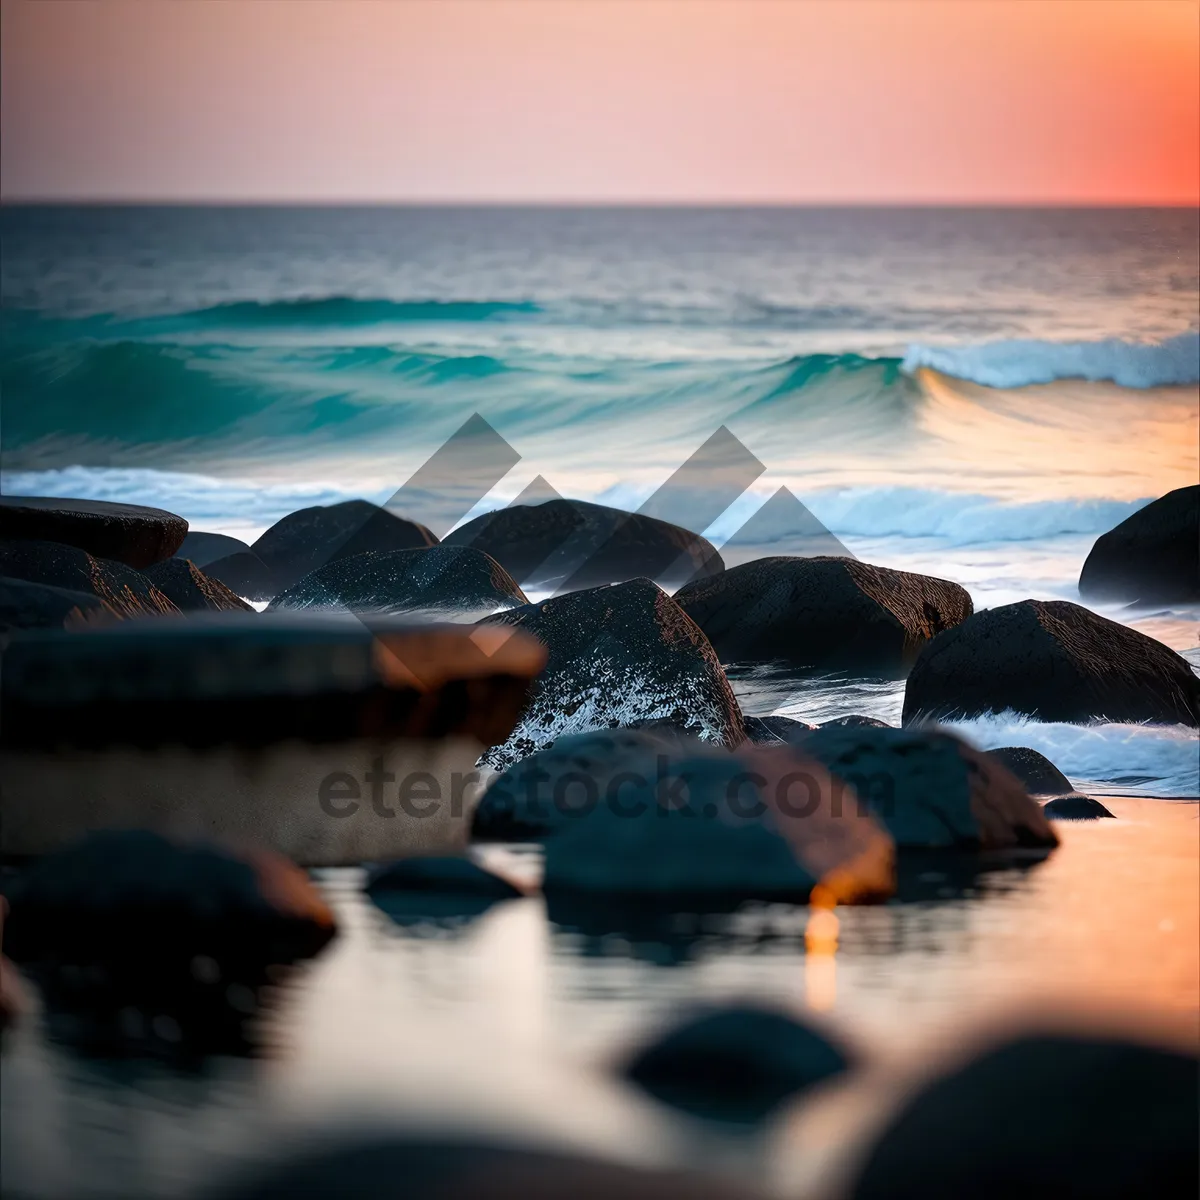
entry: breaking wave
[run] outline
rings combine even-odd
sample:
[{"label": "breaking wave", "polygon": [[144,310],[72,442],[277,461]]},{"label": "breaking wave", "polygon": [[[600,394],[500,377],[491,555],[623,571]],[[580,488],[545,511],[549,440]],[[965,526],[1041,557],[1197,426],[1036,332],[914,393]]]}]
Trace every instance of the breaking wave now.
[{"label": "breaking wave", "polygon": [[1143,388],[1200,383],[1200,332],[1188,331],[1160,342],[1138,342],[1113,339],[1087,342],[1054,342],[1026,339],[995,342],[972,346],[911,346],[903,360],[904,371],[911,372],[924,367],[990,387],[1009,388],[1068,379],[1114,382],[1124,387]]}]

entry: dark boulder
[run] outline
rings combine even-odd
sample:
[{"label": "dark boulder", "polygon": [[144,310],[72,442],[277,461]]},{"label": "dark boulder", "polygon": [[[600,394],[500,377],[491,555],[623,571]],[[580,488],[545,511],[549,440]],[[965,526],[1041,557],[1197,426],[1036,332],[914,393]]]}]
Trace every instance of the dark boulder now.
[{"label": "dark boulder", "polygon": [[790,1098],[850,1068],[849,1055],[816,1030],[785,1013],[763,1008],[738,1006],[700,1013],[679,1023],[635,1052],[620,1073],[662,1102],[701,1118],[754,1124],[765,1119]]},{"label": "dark boulder", "polygon": [[859,714],[852,714],[819,723],[821,728],[858,727],[885,728],[894,728],[881,719]]},{"label": "dark boulder", "polygon": [[181,544],[187,532],[187,522],[174,514],[155,508],[90,500],[9,496],[0,498],[0,538],[55,542],[75,547],[98,557],[141,569],[171,556]]},{"label": "dark boulder", "polygon": [[700,535],[659,519],[578,500],[557,499],[534,505],[516,505],[481,515],[453,531],[445,540],[447,544],[473,547],[494,557],[522,586],[570,591],[645,577],[667,588],[723,571],[722,559],[712,545]]},{"label": "dark boulder", "polygon": [[364,888],[369,894],[376,895],[391,892],[427,893],[449,893],[484,897],[494,900],[518,898],[525,894],[511,882],[475,863],[470,858],[453,856],[437,857],[430,856],[401,859],[381,866],[372,871]]},{"label": "dark boulder", "polygon": [[[385,509],[364,500],[351,500],[328,506],[314,506],[291,513],[266,530],[252,545],[251,553],[266,569],[266,577],[259,581],[258,594],[247,597],[256,600],[271,599],[313,571],[330,562],[368,552],[385,552],[426,547],[437,544],[438,539],[424,526],[397,516]],[[220,570],[212,572],[235,591],[243,594],[235,584],[231,564],[222,557]],[[250,575],[254,564],[235,555],[241,567]],[[255,582],[249,576],[243,584]]]},{"label": "dark boulder", "polygon": [[23,580],[0,577],[0,635],[19,629],[63,628],[81,625],[90,620],[115,620],[120,618],[96,595]]},{"label": "dark boulder", "polygon": [[950,719],[1011,710],[1047,721],[1086,723],[1097,718],[1117,722],[1200,723],[1200,682],[1182,657],[1152,638],[1069,602],[1027,600],[983,611],[936,638],[919,656],[907,680],[903,713],[905,724],[917,718]]},{"label": "dark boulder", "polygon": [[122,617],[175,613],[179,610],[144,574],[119,562],[96,558],[85,551],[69,545],[31,539],[0,541],[0,575],[94,596],[116,615]]},{"label": "dark boulder", "polygon": [[[5,951],[37,981],[52,1011],[66,1015],[65,1025],[96,1049],[116,1048],[129,1041],[202,1042],[240,1040],[245,1019],[258,1005],[258,992],[276,970],[317,954],[335,935],[334,917],[304,872],[269,851],[232,850],[210,842],[173,840],[151,832],[110,830],[98,833],[35,862],[8,889],[9,914],[5,926]],[[131,1028],[129,1008],[138,1014]]]},{"label": "dark boulder", "polygon": [[647,579],[567,594],[491,616],[482,624],[514,627],[534,636],[548,648],[548,660],[515,733],[503,744],[492,748],[483,763],[500,769],[549,745],[564,734],[628,725],[640,720],[660,718],[704,739],[733,746],[745,739],[743,719],[732,689],[708,640],[672,599]]},{"label": "dark boulder", "polygon": [[419,1137],[415,1135],[351,1143],[309,1151],[293,1160],[242,1172],[242,1179],[228,1183],[211,1196],[215,1200],[382,1200],[614,1200],[752,1200],[757,1193],[734,1183],[680,1170],[648,1169],[579,1156],[456,1137]]},{"label": "dark boulder", "polygon": [[1200,484],[1174,490],[1138,510],[1095,542],[1082,568],[1079,583],[1080,595],[1088,600],[1145,604],[1200,603]]},{"label": "dark boulder", "polygon": [[1114,814],[1098,800],[1083,794],[1075,794],[1053,799],[1044,804],[1042,811],[1051,820],[1090,820],[1108,818],[1113,818]]},{"label": "dark boulder", "polygon": [[819,887],[828,902],[868,902],[888,897],[894,885],[892,842],[885,832],[817,763],[786,747],[745,746],[733,752],[697,741],[663,750],[662,741],[642,734],[639,741],[623,740],[603,762],[554,773],[547,784],[559,827],[546,842],[544,890],[548,896],[637,897],[650,905],[677,905],[680,912],[719,903],[722,898],[807,901]]},{"label": "dark boulder", "polygon": [[521,898],[525,893],[513,883],[463,857],[447,856],[406,858],[384,865],[371,873],[364,888],[375,905],[399,925],[446,924],[464,923],[482,914],[498,902]]},{"label": "dark boulder", "polygon": [[797,745],[801,743],[805,735],[818,727],[813,724],[784,716],[774,715],[765,717],[747,717],[745,722],[748,740],[756,744],[788,744]]},{"label": "dark boulder", "polygon": [[1114,816],[1103,804],[1093,798],[1077,792],[1066,776],[1052,763],[1037,751],[1026,747],[1001,747],[986,752],[988,757],[1000,763],[1021,782],[1032,797],[1050,801],[1042,806],[1043,813],[1048,819],[1067,820],[1084,820]]},{"label": "dark boulder", "polygon": [[1052,1200],[1068,1196],[1082,1200],[1190,1200],[1200,1189],[1200,1063],[1194,1055],[1096,1037],[1029,1034],[994,1048],[929,1084],[908,1101],[874,1143],[849,1194],[855,1200],[1009,1200],[1013,1197]]},{"label": "dark boulder", "polygon": [[258,602],[271,600],[277,591],[275,575],[252,551],[246,550],[212,560],[204,566],[205,575],[221,583],[240,598]]},{"label": "dark boulder", "polygon": [[[672,726],[603,729],[562,736],[551,745],[512,764],[492,781],[472,816],[472,840],[508,842],[535,841],[551,836],[573,821],[588,816],[602,797],[606,797],[614,776],[626,770],[631,759],[654,764],[658,755],[664,763],[679,753],[681,742],[689,740]],[[618,797],[624,784],[618,780],[613,794]]]},{"label": "dark boulder", "polygon": [[1058,841],[1037,803],[1027,794],[1023,786],[997,762],[947,732],[935,731],[863,727],[821,728],[804,737],[802,752],[823,764],[834,775],[853,787],[858,797],[886,827],[900,849],[1005,849],[1015,847],[1053,847]]},{"label": "dark boulder", "polygon": [[202,568],[213,562],[232,555],[251,552],[247,543],[231,536],[204,531],[189,530],[181,545],[175,552],[174,557],[189,559],[198,566]]},{"label": "dark boulder", "polygon": [[388,614],[413,614],[440,620],[476,620],[500,610],[530,603],[527,597],[499,564],[482,552],[462,547],[440,545],[422,549],[362,554],[321,566],[275,598],[269,610],[325,608]]},{"label": "dark boulder", "polygon": [[707,635],[723,662],[782,660],[799,667],[823,670],[863,671],[883,675],[901,675],[931,637],[965,620],[973,612],[970,596],[961,586],[944,580],[872,566],[853,559],[828,557],[774,557],[755,560],[681,588],[674,598]]},{"label": "dark boulder", "polygon": [[254,611],[249,605],[222,583],[206,575],[195,563],[183,558],[172,558],[145,569],[146,578],[181,611]]},{"label": "dark boulder", "polygon": [[986,752],[988,756],[1001,764],[1022,783],[1031,796],[1042,798],[1073,795],[1075,790],[1067,777],[1048,759],[1037,751],[1027,747],[999,747]]}]

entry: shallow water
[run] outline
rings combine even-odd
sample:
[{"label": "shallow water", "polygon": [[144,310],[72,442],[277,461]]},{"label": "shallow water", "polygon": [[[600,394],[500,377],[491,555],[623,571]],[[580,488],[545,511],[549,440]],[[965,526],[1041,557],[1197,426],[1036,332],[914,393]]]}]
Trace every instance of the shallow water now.
[{"label": "shallow water", "polygon": [[[806,1129],[803,1104],[760,1138],[692,1124],[615,1083],[607,1068],[632,1045],[695,1002],[748,999],[772,1003],[826,1023],[874,1064],[921,1060],[954,1051],[974,1027],[1021,1012],[1138,1011],[1194,1031],[1200,1000],[1200,804],[1116,797],[1104,799],[1118,820],[1057,824],[1063,845],[1041,864],[993,870],[966,886],[926,873],[923,900],[836,911],[840,930],[834,951],[805,952],[806,907],[747,907],[732,916],[679,925],[656,939],[633,934],[588,938],[551,922],[540,897],[503,902],[463,928],[397,925],[363,896],[360,870],[324,871],[319,878],[340,919],[341,937],[283,989],[261,1032],[269,1053],[260,1060],[217,1060],[201,1076],[150,1066],[103,1067],[44,1041],[33,1020],[5,1044],[0,1119],[6,1195],[183,1196],[237,1162],[304,1140],[331,1122],[356,1132],[395,1122],[463,1125],[576,1145],[634,1161],[682,1161],[794,1186],[854,1138],[846,1123],[804,1133],[802,1162],[791,1128]],[[492,847],[482,855],[490,865],[532,882],[539,873],[539,856],[531,849]]]}]

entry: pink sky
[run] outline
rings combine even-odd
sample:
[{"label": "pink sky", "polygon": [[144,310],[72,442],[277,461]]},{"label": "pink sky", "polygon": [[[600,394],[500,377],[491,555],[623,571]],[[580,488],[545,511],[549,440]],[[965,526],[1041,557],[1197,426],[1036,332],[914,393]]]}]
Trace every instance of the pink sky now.
[{"label": "pink sky", "polygon": [[375,201],[1008,202],[1195,203],[1200,189],[1200,3],[1191,0],[506,0],[3,0],[0,171],[3,198]]}]

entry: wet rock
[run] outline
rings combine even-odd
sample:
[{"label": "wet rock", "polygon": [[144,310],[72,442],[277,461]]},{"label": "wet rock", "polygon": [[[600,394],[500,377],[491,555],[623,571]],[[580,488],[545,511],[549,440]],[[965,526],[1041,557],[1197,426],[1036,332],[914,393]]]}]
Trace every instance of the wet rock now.
[{"label": "wet rock", "polygon": [[463,857],[454,856],[404,858],[373,871],[365,888],[374,904],[400,925],[441,924],[463,923],[480,915],[498,902],[521,898],[525,893],[511,882]]},{"label": "wet rock", "polygon": [[190,530],[173,556],[187,559],[202,568],[217,560],[238,554],[250,553],[249,545],[239,539],[226,535],[204,531]]},{"label": "wet rock", "polygon": [[848,1069],[851,1064],[847,1054],[814,1029],[781,1012],[755,1007],[730,1007],[699,1014],[676,1025],[636,1052],[621,1073],[660,1101],[701,1118],[754,1124],[765,1119],[788,1099]]},{"label": "wet rock", "polygon": [[205,574],[210,578],[218,581],[239,597],[256,602],[269,601],[276,594],[277,585],[273,572],[251,551],[247,550],[212,560],[204,566]]},{"label": "wet rock", "polygon": [[1075,790],[1069,779],[1048,759],[1037,751],[1027,747],[1000,747],[986,752],[988,756],[1001,764],[1023,784],[1030,795],[1041,798],[1074,795]]},{"label": "wet rock", "polygon": [[850,1193],[854,1200],[1008,1200],[1015,1196],[1050,1199],[1069,1195],[1084,1200],[1134,1200],[1141,1197],[1190,1199],[1200,1188],[1200,1117],[1197,1082],[1200,1065],[1196,1056],[1093,1036],[1026,1035],[990,1050],[930,1084],[908,1101],[875,1143]]},{"label": "wet rock", "polygon": [[1113,818],[1114,814],[1099,801],[1087,795],[1077,793],[1072,795],[1053,799],[1044,804],[1042,811],[1050,820],[1089,820],[1107,818]]},{"label": "wet rock", "polygon": [[1023,784],[1031,796],[1042,800],[1049,799],[1050,803],[1043,804],[1042,813],[1050,819],[1069,820],[1093,819],[1114,816],[1101,802],[1077,792],[1066,776],[1046,758],[1038,752],[1026,747],[1003,747],[987,751],[987,756],[999,762]]},{"label": "wet rock", "polygon": [[859,714],[852,714],[837,718],[820,723],[820,727],[825,728],[856,727],[893,728],[888,723],[877,718]]},{"label": "wet rock", "polygon": [[[271,593],[249,596],[255,600],[271,599],[327,563],[368,552],[386,552],[427,547],[437,544],[438,539],[425,527],[363,500],[352,500],[328,506],[314,506],[291,513],[266,530],[252,545],[251,553],[266,568],[267,576],[258,590]],[[222,558],[222,570],[217,576],[235,591],[239,590],[228,576],[229,564]],[[239,565],[250,569],[251,563],[243,561]]]},{"label": "wet rock", "polygon": [[[491,782],[473,815],[471,834],[474,841],[520,842],[537,841],[554,834],[568,824],[587,816],[609,789],[614,776],[626,770],[631,759],[643,764],[656,763],[659,755],[664,763],[679,752],[682,742],[692,743],[674,727],[604,729],[563,736],[551,745],[511,765]],[[619,780],[613,794],[618,795],[623,785]]]},{"label": "wet rock", "polygon": [[18,877],[7,893],[10,909],[5,929],[5,951],[34,978],[63,1027],[92,1049],[110,1049],[156,1041],[221,1046],[240,1039],[245,1019],[258,1008],[257,993],[276,970],[317,954],[335,935],[333,916],[305,874],[284,859],[267,851],[235,851],[206,841],[176,841],[144,830],[101,831],[37,862]]},{"label": "wet rock", "polygon": [[905,725],[917,718],[950,719],[1011,710],[1047,721],[1086,723],[1097,718],[1117,722],[1200,723],[1200,683],[1185,660],[1160,642],[1069,602],[1027,600],[980,612],[937,638],[921,652],[907,680],[903,714]]},{"label": "wet rock", "polygon": [[579,500],[557,499],[534,505],[516,505],[484,514],[453,531],[445,540],[448,545],[472,546],[496,559],[524,587],[570,591],[646,577],[669,589],[694,578],[717,574],[724,568],[719,554],[706,539],[690,531],[658,519]]},{"label": "wet rock", "polygon": [[252,607],[218,580],[209,577],[193,562],[179,557],[166,560],[145,569],[146,578],[181,611],[253,611]]},{"label": "wet rock", "polygon": [[0,538],[54,542],[75,547],[101,559],[110,560],[141,569],[171,556],[187,534],[187,522],[174,514],[155,508],[90,500],[13,496],[0,497]]},{"label": "wet rock", "polygon": [[[894,884],[891,840],[870,816],[859,810],[852,794],[837,790],[823,767],[785,747],[744,747],[735,753],[697,742],[664,754],[654,741],[620,748],[596,773],[586,767],[554,778],[550,793],[557,809],[569,804],[574,813],[546,843],[544,889],[548,896],[561,892],[639,896],[652,903],[667,901],[685,911],[691,903],[707,904],[721,897],[805,901],[819,885],[827,896],[848,903],[886,898]],[[567,801],[566,781],[576,786]]]},{"label": "wet rock", "polygon": [[970,597],[964,588],[947,581],[873,566],[851,559],[827,557],[805,558],[774,557],[755,560],[680,589],[674,598],[706,633],[723,662],[770,661],[783,660],[795,666],[823,670],[853,670],[888,675],[901,675],[931,637],[965,620],[973,612]]},{"label": "wet rock", "polygon": [[606,727],[627,726],[639,720],[663,719],[696,736],[726,745],[736,745],[745,738],[743,718],[731,688],[710,644],[693,622],[651,581],[643,580],[567,594],[489,617],[480,628],[497,625],[520,629],[541,641],[548,649],[548,662],[514,734],[487,754],[483,764],[500,770],[568,734]]},{"label": "wet rock", "polygon": [[364,554],[335,561],[319,568],[275,598],[270,610],[322,608],[390,614],[410,614],[446,620],[478,620],[494,612],[529,603],[528,599],[501,565],[481,552],[462,547],[440,545],[423,549]]},{"label": "wet rock", "polygon": [[383,865],[372,872],[365,887],[368,893],[374,895],[390,892],[447,893],[485,897],[494,900],[518,898],[525,894],[511,882],[463,857],[455,856],[431,857],[405,858]]},{"label": "wet rock", "polygon": [[[219,613],[173,620],[123,622],[101,629],[27,634],[7,646],[0,686],[1,851],[15,855],[46,853],[95,828],[111,825],[207,831],[272,847],[304,865],[334,865],[384,859],[464,840],[479,752],[510,734],[546,653],[536,640],[514,631],[465,626],[366,626],[358,619]],[[437,808],[430,818],[416,802],[417,788],[437,790]]]},{"label": "wet rock", "polygon": [[799,744],[805,735],[818,726],[792,718],[774,715],[766,717],[752,717],[746,718],[747,739],[757,744]]},{"label": "wet rock", "polygon": [[0,577],[0,635],[21,629],[62,628],[80,625],[90,620],[118,620],[118,616],[96,595],[23,580]]},{"label": "wet rock", "polygon": [[1037,803],[1002,765],[949,733],[937,731],[861,727],[821,728],[805,737],[803,751],[853,787],[859,798],[885,825],[900,849],[1005,849],[1017,847],[1053,847],[1058,841]]},{"label": "wet rock", "polygon": [[641,1168],[577,1156],[454,1137],[415,1137],[368,1141],[312,1151],[290,1162],[260,1167],[212,1196],[216,1200],[288,1200],[302,1196],[307,1200],[372,1200],[401,1195],[407,1200],[609,1200],[748,1200],[757,1194],[734,1183],[683,1171]]},{"label": "wet rock", "polygon": [[1080,595],[1090,600],[1144,604],[1200,603],[1200,484],[1174,490],[1146,505],[1097,540],[1086,558],[1079,580]]},{"label": "wet rock", "polygon": [[0,575],[15,579],[94,596],[117,617],[128,617],[177,613],[178,609],[145,575],[119,562],[96,558],[81,549],[59,543],[31,540],[0,540]]}]

